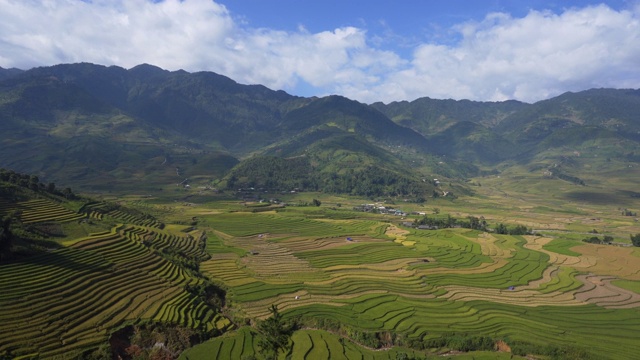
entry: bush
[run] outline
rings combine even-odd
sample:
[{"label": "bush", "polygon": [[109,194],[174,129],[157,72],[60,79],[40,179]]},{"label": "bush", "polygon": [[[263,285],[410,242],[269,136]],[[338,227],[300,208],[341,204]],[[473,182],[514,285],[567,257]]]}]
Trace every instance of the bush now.
[{"label": "bush", "polygon": [[634,235],[630,235],[631,243],[632,241],[633,246],[640,247],[640,233]]}]

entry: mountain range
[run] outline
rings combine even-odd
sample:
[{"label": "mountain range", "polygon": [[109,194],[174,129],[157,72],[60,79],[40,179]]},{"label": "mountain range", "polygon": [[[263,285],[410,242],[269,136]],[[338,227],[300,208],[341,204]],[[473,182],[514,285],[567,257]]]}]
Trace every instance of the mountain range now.
[{"label": "mountain range", "polygon": [[491,102],[421,98],[413,101],[365,104],[340,96],[300,97],[269,89],[261,85],[242,85],[224,76],[210,72],[169,71],[145,64],[130,69],[84,63],[35,68],[30,70],[0,69],[0,167],[37,175],[46,181],[59,182],[87,191],[137,191],[200,182],[227,188],[262,187],[282,191],[293,188],[371,196],[390,195],[419,198],[437,193],[435,179],[447,179],[462,185],[467,178],[483,174],[503,172],[515,167],[582,185],[601,171],[625,177],[623,170],[640,162],[640,89],[595,89],[565,94],[532,104],[515,101]]}]

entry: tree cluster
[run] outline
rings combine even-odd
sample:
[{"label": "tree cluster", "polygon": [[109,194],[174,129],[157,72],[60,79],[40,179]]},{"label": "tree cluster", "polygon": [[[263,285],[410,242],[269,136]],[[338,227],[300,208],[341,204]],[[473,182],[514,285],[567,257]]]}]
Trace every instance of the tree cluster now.
[{"label": "tree cluster", "polygon": [[418,226],[424,225],[433,228],[451,228],[456,227],[473,229],[474,230],[487,231],[488,222],[482,217],[468,216],[466,220],[456,219],[447,214],[447,217],[433,217],[425,216],[421,219],[417,219],[413,222]]},{"label": "tree cluster", "polygon": [[370,197],[381,196],[403,196],[422,197],[427,194],[430,187],[426,184],[394,172],[374,166],[370,166],[363,169],[348,169],[344,174],[322,174],[321,179],[321,189],[326,192],[333,193],[345,193],[353,195]]},{"label": "tree cluster", "polygon": [[40,182],[40,179],[35,175],[31,175],[18,173],[12,170],[8,170],[0,167],[0,181],[8,182],[9,183],[38,192],[45,192],[53,195],[62,196],[68,199],[75,199],[78,197],[72,192],[71,188],[65,188],[62,190],[58,190],[55,184],[51,182],[47,184]]},{"label": "tree cluster", "polygon": [[575,176],[569,175],[560,171],[560,170],[556,168],[554,169],[549,169],[556,177],[562,180],[573,183],[573,184],[585,186],[585,182],[581,179]]},{"label": "tree cluster", "polygon": [[445,348],[453,350],[465,352],[474,351],[494,351],[497,340],[487,336],[476,336],[464,334],[449,333],[437,338],[429,339],[420,341],[420,340],[411,342],[412,347],[420,350],[438,348],[436,349]]},{"label": "tree cluster", "polygon": [[586,350],[569,345],[567,346],[543,345],[538,345],[526,342],[519,341],[509,342],[512,354],[520,356],[529,356],[533,354],[538,355],[546,356],[545,358],[556,360],[584,360],[595,359]]},{"label": "tree cluster", "polygon": [[505,225],[501,223],[499,223],[494,230],[497,234],[520,235],[527,235],[532,233],[532,230],[523,225],[517,225],[514,227],[508,227]]},{"label": "tree cluster", "polygon": [[614,238],[611,236],[606,235],[601,239],[596,236],[588,237],[583,239],[582,241],[587,243],[598,244],[610,244],[613,242]]},{"label": "tree cluster", "polygon": [[[128,326],[114,333],[112,336],[119,339],[110,342],[117,345],[107,351],[111,358],[145,360],[172,360],[177,358],[179,354],[188,348],[209,338],[212,335],[208,333],[203,329],[193,329],[176,325],[159,322],[150,322],[146,323]],[[106,355],[104,350],[98,355]]]},{"label": "tree cluster", "polygon": [[8,215],[4,216],[0,222],[0,263],[4,262],[10,258],[14,239],[14,235],[12,234],[11,229],[12,216]]},{"label": "tree cluster", "polygon": [[226,179],[226,188],[230,190],[245,189],[250,188],[272,192],[288,191],[296,189],[308,191],[322,191],[328,193],[338,193],[369,197],[380,196],[400,196],[422,198],[429,193],[432,185],[377,166],[370,166],[347,170],[343,172],[333,171],[320,171],[312,167],[310,161],[305,157],[285,159],[277,157],[266,156],[249,159],[233,169]]},{"label": "tree cluster", "polygon": [[226,296],[226,292],[225,290],[206,280],[194,285],[185,285],[185,290],[190,293],[196,295],[200,300],[213,307],[217,309],[224,307],[225,303]]},{"label": "tree cluster", "polygon": [[[509,227],[500,222],[495,229],[490,229],[486,220],[482,217],[468,216],[466,220],[453,218],[448,214],[445,216],[431,216],[425,215],[423,218],[414,220],[414,226],[426,226],[433,229],[452,228],[457,227],[489,232],[493,232],[498,234],[519,235],[528,235],[532,233],[532,229],[528,228],[523,225],[517,225],[513,227]],[[439,213],[439,209],[434,209],[435,214]]]},{"label": "tree cluster", "polygon": [[631,210],[627,209],[622,209],[622,215],[625,216],[633,216],[633,217],[637,216],[637,212],[632,212]]},{"label": "tree cluster", "polygon": [[295,325],[285,321],[275,305],[272,305],[269,309],[271,316],[258,324],[258,330],[263,337],[258,341],[258,345],[267,359],[276,359],[281,350],[286,351],[291,346],[290,341],[291,336],[294,330]]},{"label": "tree cluster", "polygon": [[640,247],[640,233],[634,235],[630,235],[630,238],[633,246]]},{"label": "tree cluster", "polygon": [[249,159],[236,166],[227,177],[226,182],[226,188],[229,189],[247,188],[262,189],[274,192],[287,191],[298,189],[316,190],[316,185],[311,176],[312,168],[309,162],[306,158],[298,158],[286,159],[270,156],[262,156]]},{"label": "tree cluster", "polygon": [[416,219],[413,223],[417,226],[427,226],[433,228],[452,228],[458,224],[458,220],[454,218],[449,215],[445,217],[433,217],[425,216],[421,219]]}]

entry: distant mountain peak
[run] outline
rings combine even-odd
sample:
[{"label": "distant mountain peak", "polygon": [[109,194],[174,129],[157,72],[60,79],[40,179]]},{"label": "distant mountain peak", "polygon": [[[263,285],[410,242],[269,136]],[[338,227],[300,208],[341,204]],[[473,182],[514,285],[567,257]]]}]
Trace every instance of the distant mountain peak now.
[{"label": "distant mountain peak", "polygon": [[169,73],[170,72],[154,65],[146,64],[148,63],[143,63],[132,68],[128,70],[129,73],[139,77],[146,77],[144,78],[156,76],[163,74]]}]

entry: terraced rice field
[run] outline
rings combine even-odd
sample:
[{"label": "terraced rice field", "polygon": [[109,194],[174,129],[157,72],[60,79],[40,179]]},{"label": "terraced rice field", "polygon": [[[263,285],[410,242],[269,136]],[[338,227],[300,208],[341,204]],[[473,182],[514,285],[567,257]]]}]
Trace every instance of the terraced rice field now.
[{"label": "terraced rice field", "polygon": [[[0,267],[0,353],[10,350],[24,358],[39,356],[43,358],[68,357],[106,342],[111,331],[120,325],[146,319],[225,331],[233,327],[230,321],[185,289],[204,280],[193,272],[161,256],[166,252],[198,261],[200,272],[227,288],[228,313],[237,319],[261,320],[269,316],[269,307],[275,304],[287,319],[322,319],[367,332],[390,331],[407,340],[430,340],[452,333],[505,339],[506,343],[522,341],[539,346],[571,346],[588,351],[596,359],[634,359],[640,350],[640,305],[638,253],[634,248],[555,241],[551,236],[516,236],[492,234],[464,229],[426,231],[406,228],[381,220],[348,219],[343,214],[303,208],[255,213],[189,209],[207,225],[197,228],[167,224],[101,203],[88,204],[79,215],[45,199],[14,204],[0,203],[0,213],[20,207],[25,222],[76,220],[84,216],[117,225],[108,231],[62,242],[66,247]],[[288,355],[293,359],[395,359],[398,354],[425,355],[409,349],[395,348],[373,351],[336,334],[318,329],[304,329],[294,333]],[[183,354],[182,359],[261,357],[256,331],[245,327],[204,343]],[[511,355],[474,353],[475,358],[506,358]]]},{"label": "terraced rice field", "polygon": [[[210,217],[218,239],[215,248],[208,248],[213,258],[202,265],[203,271],[229,287],[231,296],[240,313],[249,318],[266,318],[270,304],[276,304],[286,317],[325,318],[368,331],[392,331],[408,338],[428,339],[452,332],[491,336],[541,345],[570,345],[586,350],[596,358],[633,359],[640,349],[640,294],[617,286],[615,280],[637,281],[640,271],[634,249],[601,245],[582,245],[556,253],[543,247],[552,239],[538,236],[515,236],[490,234],[464,229],[425,231],[399,228],[386,223],[371,221],[365,222],[297,217],[286,227],[281,214],[265,214],[233,213]],[[292,358],[306,359],[347,357],[347,346],[338,347],[321,332],[295,332]],[[220,352],[233,337],[219,339],[219,356],[225,357],[227,352]],[[356,358],[367,358],[360,349]]]},{"label": "terraced rice field", "polygon": [[71,246],[16,262],[0,266],[0,352],[9,351],[27,358],[39,356],[43,358],[68,357],[87,348],[105,343],[114,328],[126,322],[143,319],[158,320],[196,328],[202,327],[223,330],[231,326],[230,322],[195,296],[185,291],[185,285],[196,284],[202,280],[160,256],[152,249],[142,244],[142,240],[150,237],[162,247],[170,246],[187,253],[199,254],[204,251],[194,243],[198,241],[190,234],[172,234],[153,228],[131,225],[120,225],[106,232],[75,241]]},{"label": "terraced rice field", "polygon": [[[397,351],[378,351],[368,350],[349,342],[341,341],[339,337],[326,331],[312,330],[302,330],[295,333],[292,338],[293,345],[288,355],[293,360],[316,359],[342,359],[346,360],[357,359],[396,359]],[[243,328],[238,331],[213,340],[193,349],[187,351],[181,355],[180,359],[186,360],[193,359],[238,359],[244,356],[260,354],[260,348],[256,345],[257,334],[248,328]]]},{"label": "terraced rice field", "polygon": [[47,199],[35,199],[18,203],[10,203],[7,201],[0,200],[0,214],[5,214],[14,211],[20,212],[20,218],[23,223],[27,224],[41,222],[65,222],[72,221],[84,218],[84,214],[76,213],[57,204]]},{"label": "terraced rice field", "polygon": [[[421,353],[406,349],[394,349],[374,350],[364,348],[350,341],[346,341],[337,335],[326,331],[318,330],[301,330],[293,333],[291,347],[287,354],[282,354],[280,358],[288,358],[295,360],[333,359],[344,360],[360,359],[365,360],[393,360],[398,359],[399,354],[405,354],[412,357],[422,357]],[[243,356],[259,356],[261,350],[257,345],[257,334],[248,328],[243,328],[236,332],[229,333],[186,351],[180,356],[179,360],[214,359],[239,359]],[[441,356],[438,358],[462,360],[493,360],[524,359],[507,353],[483,352],[476,352],[472,355],[458,354],[453,357],[445,357]]]},{"label": "terraced rice field", "polygon": [[164,227],[164,224],[152,217],[144,214],[132,213],[131,211],[127,211],[114,206],[114,205],[103,202],[92,202],[84,205],[81,211],[85,213],[90,217],[100,220],[104,219],[105,217],[109,217],[120,222],[155,228],[160,228]]}]

